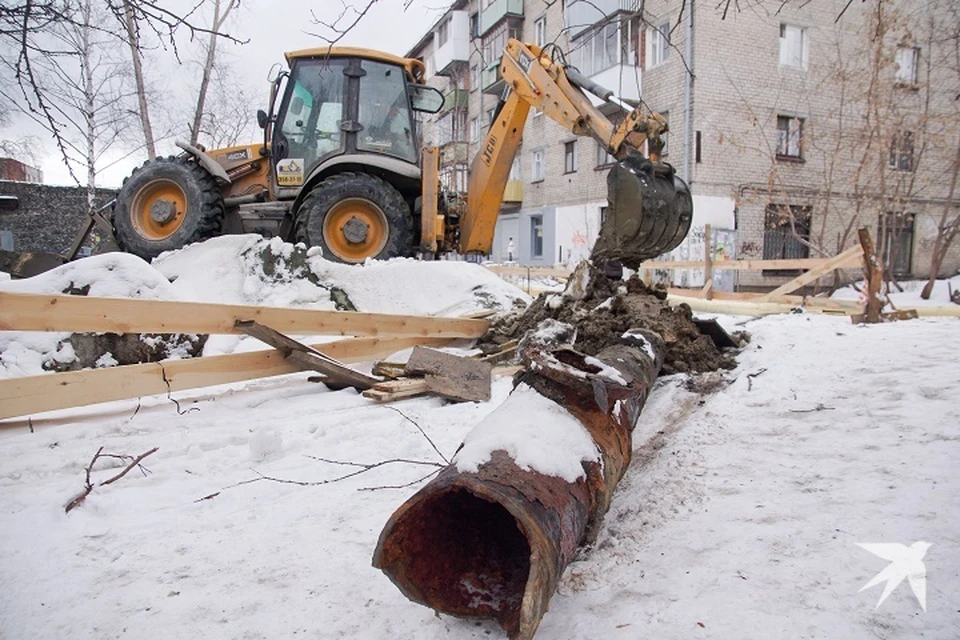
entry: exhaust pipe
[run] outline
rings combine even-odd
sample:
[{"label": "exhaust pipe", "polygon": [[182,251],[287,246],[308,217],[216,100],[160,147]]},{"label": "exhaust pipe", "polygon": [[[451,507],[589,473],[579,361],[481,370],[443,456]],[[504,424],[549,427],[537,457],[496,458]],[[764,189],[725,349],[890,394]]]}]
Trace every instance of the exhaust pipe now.
[{"label": "exhaust pipe", "polygon": [[642,330],[633,330],[592,358],[563,345],[573,341],[574,327],[548,320],[550,324],[522,342],[520,348],[526,370],[518,376],[516,387],[504,404],[474,428],[459,449],[453,463],[393,513],[380,536],[373,560],[409,599],[438,611],[465,618],[495,619],[513,640],[529,640],[534,636],[565,567],[572,560],[578,546],[594,538],[617,483],[630,463],[632,430],[662,364],[666,346],[658,335]]}]

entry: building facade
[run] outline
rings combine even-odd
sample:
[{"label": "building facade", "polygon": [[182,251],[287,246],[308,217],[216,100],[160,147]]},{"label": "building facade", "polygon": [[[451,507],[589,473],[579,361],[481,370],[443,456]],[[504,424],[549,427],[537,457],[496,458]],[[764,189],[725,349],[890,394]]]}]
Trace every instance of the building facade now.
[{"label": "building facade", "polygon": [[[447,187],[464,190],[469,165],[490,122],[503,88],[496,63],[509,37],[557,48],[567,63],[626,99],[639,99],[669,120],[665,158],[692,187],[695,218],[690,238],[674,252],[682,260],[702,257],[704,225],[711,224],[716,259],[817,257],[833,255],[856,242],[856,228],[869,227],[889,267],[900,276],[925,276],[943,211],[956,215],[957,186],[951,191],[960,131],[960,73],[956,61],[957,44],[949,32],[957,10],[949,0],[891,0],[881,3],[756,3],[748,11],[689,0],[460,0],[448,11],[407,55],[425,59],[431,80],[448,98],[443,112],[425,122],[424,142],[442,146],[442,176]],[[590,253],[606,200],[605,176],[612,160],[594,140],[576,136],[533,110],[527,123],[498,223],[492,260],[506,261],[508,245],[515,247],[514,260],[527,265],[572,265]],[[723,286],[770,286],[794,276],[795,272],[726,272],[740,280]],[[942,275],[955,273],[960,264],[960,248],[955,247],[943,264]],[[669,274],[679,284],[702,285],[702,272]],[[618,109],[606,104],[601,108],[615,120]]]}]

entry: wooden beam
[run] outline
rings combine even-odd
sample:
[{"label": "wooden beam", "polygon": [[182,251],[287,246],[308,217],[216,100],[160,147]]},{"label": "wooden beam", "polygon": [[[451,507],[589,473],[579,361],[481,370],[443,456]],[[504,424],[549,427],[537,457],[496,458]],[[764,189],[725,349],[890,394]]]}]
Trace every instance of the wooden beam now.
[{"label": "wooden beam", "polygon": [[862,249],[858,246],[854,246],[827,260],[820,266],[805,273],[779,286],[762,297],[760,301],[767,302],[781,295],[790,293],[841,267],[859,264],[862,254]]},{"label": "wooden beam", "polygon": [[862,228],[857,231],[862,251],[864,277],[866,282],[867,296],[866,309],[860,322],[875,323],[882,322],[881,314],[884,303],[880,295],[883,282],[883,266],[876,256],[873,241],[867,228]]},{"label": "wooden beam", "polygon": [[279,350],[287,360],[300,364],[302,368],[323,373],[331,383],[344,387],[349,386],[361,391],[370,388],[380,380],[349,368],[342,363],[269,327],[253,321],[237,322],[237,327],[245,333]]},{"label": "wooden beam", "polygon": [[705,283],[700,294],[707,299],[712,299],[712,291],[714,284],[713,280],[714,276],[712,254],[712,228],[710,224],[704,225],[704,239]]},{"label": "wooden beam", "polygon": [[420,316],[217,304],[206,303],[58,295],[44,295],[0,292],[0,330],[139,333],[229,334],[241,332],[234,326],[237,321],[253,320],[286,334],[362,336],[415,336],[445,338],[476,338],[482,336],[490,325],[487,320],[463,318],[440,318]]},{"label": "wooden beam", "polygon": [[[0,380],[0,419],[30,415],[46,411],[84,406],[104,402],[160,394],[299,372],[302,367],[286,360],[280,351],[271,349],[262,351],[114,367],[62,373],[55,373]],[[311,346],[326,355],[342,362],[361,362],[388,356],[397,351],[418,345],[443,346],[450,344],[451,339],[402,337],[348,339]]]},{"label": "wooden beam", "polygon": [[[713,270],[744,270],[748,271],[761,270],[801,270],[816,269],[832,258],[808,258],[804,259],[752,260],[729,260],[713,261],[712,266]],[[673,261],[665,262],[650,261],[642,263],[638,268],[643,269],[705,269],[705,261]]]},{"label": "wooden beam", "polygon": [[572,270],[566,269],[543,267],[530,267],[490,265],[485,267],[498,275],[509,275],[539,277],[567,278],[572,274]]}]

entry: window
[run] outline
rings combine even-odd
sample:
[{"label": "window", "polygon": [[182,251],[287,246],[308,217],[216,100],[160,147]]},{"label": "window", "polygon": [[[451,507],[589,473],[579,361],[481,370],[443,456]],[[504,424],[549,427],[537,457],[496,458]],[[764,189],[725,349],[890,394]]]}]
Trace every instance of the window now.
[{"label": "window", "polygon": [[[809,258],[809,246],[803,242],[809,240],[811,213],[811,207],[806,206],[771,204],[766,207],[763,246],[763,260],[779,259]],[[794,275],[797,270],[763,270],[763,275]]]},{"label": "window", "polygon": [[493,65],[498,63],[501,59],[507,43],[508,39],[513,38],[521,41],[522,37],[520,25],[523,23],[507,21],[502,23],[483,38],[483,62],[488,65]]},{"label": "window", "polygon": [[486,123],[487,127],[491,126],[493,122],[494,118],[495,109],[491,108],[486,111]]},{"label": "window", "polygon": [[620,62],[618,41],[620,24],[617,20],[601,26],[597,29],[588,33],[571,44],[571,54],[574,64],[583,75],[590,76],[597,74],[615,65]]},{"label": "window", "polygon": [[542,48],[547,42],[546,27],[546,15],[537,19],[534,23],[534,43]]},{"label": "window", "polygon": [[913,132],[909,131],[901,131],[894,135],[891,144],[889,159],[889,167],[895,170],[900,171],[910,172],[914,170],[914,145]]},{"label": "window", "polygon": [[519,157],[516,157],[512,163],[511,168],[508,179],[510,181],[517,181],[521,180],[520,161]]},{"label": "window", "polygon": [[660,65],[669,58],[670,32],[669,22],[666,22],[657,27],[649,27],[647,30],[647,44],[646,57],[648,69]]},{"label": "window", "polygon": [[564,143],[564,173],[571,173],[576,172],[578,167],[576,141],[571,141]]},{"label": "window", "polygon": [[780,28],[779,55],[779,65],[802,69],[806,69],[808,61],[808,40],[805,28],[781,23]]},{"label": "window", "polygon": [[[326,60],[306,60],[299,62],[285,98],[287,106],[279,111],[286,115],[274,133],[274,149],[279,149],[275,159],[299,159],[299,174],[277,175],[280,186],[301,185],[303,177],[320,158],[341,149],[343,141],[339,124],[344,119],[344,70],[347,61],[340,59]],[[404,86],[389,82],[390,78],[375,77],[377,66],[367,69],[371,76],[370,81],[361,86],[361,98],[367,98],[369,94],[383,92],[387,104],[400,95],[406,96]],[[364,125],[379,116],[381,125],[387,111],[386,107],[371,115],[361,108]],[[412,127],[409,111],[405,110],[399,119],[406,118],[405,124],[408,129]],[[398,142],[397,152],[403,157],[406,150],[412,152],[412,145],[408,148]],[[389,138],[383,151],[388,154],[393,151]]]},{"label": "window", "polygon": [[531,182],[536,182],[544,180],[544,160],[543,149],[531,151]]},{"label": "window", "polygon": [[615,157],[609,153],[604,145],[598,142],[596,143],[597,151],[596,167],[600,168],[608,166],[612,164],[616,161]]},{"label": "window", "polygon": [[479,67],[476,63],[470,66],[470,90],[472,91],[478,89],[480,86],[480,80]]},{"label": "window", "polygon": [[786,159],[792,158],[797,159],[802,159],[803,133],[803,126],[804,122],[801,118],[789,116],[777,116],[777,125],[776,152],[777,158]]},{"label": "window", "polygon": [[536,215],[530,217],[531,251],[531,258],[543,258],[543,215]]},{"label": "window", "polygon": [[879,217],[877,238],[882,238],[882,253],[884,269],[889,270],[896,276],[907,275],[911,272],[915,214],[910,213],[898,212],[889,212]]},{"label": "window", "polygon": [[437,48],[441,48],[445,45],[449,38],[449,32],[451,19],[449,17],[439,25],[437,32]]},{"label": "window", "polygon": [[474,13],[470,15],[470,35],[471,39],[479,38],[479,13]]},{"label": "window", "polygon": [[895,61],[897,66],[895,78],[898,84],[907,85],[916,85],[918,76],[919,49],[914,47],[898,47],[895,57]]}]

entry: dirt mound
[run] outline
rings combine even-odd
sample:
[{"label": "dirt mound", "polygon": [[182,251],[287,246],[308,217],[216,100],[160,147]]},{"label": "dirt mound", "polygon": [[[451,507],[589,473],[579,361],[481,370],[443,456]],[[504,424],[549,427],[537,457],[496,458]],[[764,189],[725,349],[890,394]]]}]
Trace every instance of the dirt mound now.
[{"label": "dirt mound", "polygon": [[586,354],[595,355],[604,347],[616,343],[626,331],[638,328],[652,331],[663,337],[667,349],[662,375],[683,372],[704,372],[735,368],[736,363],[732,354],[721,352],[710,338],[701,334],[693,320],[692,311],[685,303],[673,308],[666,303],[666,290],[648,287],[635,276],[626,282],[609,279],[584,261],[571,277],[566,290],[561,294],[542,294],[521,316],[509,316],[496,323],[481,340],[481,347],[490,349],[521,337],[548,318],[574,325],[577,331],[573,347]]}]

